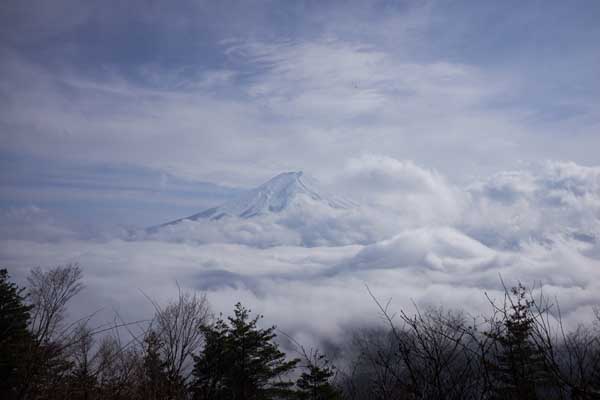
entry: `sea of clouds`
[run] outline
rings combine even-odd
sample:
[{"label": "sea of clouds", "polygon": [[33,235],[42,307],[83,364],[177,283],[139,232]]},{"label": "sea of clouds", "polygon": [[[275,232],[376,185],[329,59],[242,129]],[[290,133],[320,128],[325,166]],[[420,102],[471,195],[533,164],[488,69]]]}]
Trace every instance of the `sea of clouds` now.
[{"label": "sea of clouds", "polygon": [[83,238],[53,218],[47,211],[32,207],[4,211],[0,232],[0,264],[22,283],[30,267],[77,262],[84,268],[86,289],[70,312],[77,316],[100,309],[108,315],[117,311],[125,320],[151,315],[152,307],[146,296],[164,302],[175,295],[178,284],[185,289],[206,291],[214,311],[227,313],[238,300],[304,342],[343,335],[349,327],[381,321],[367,287],[380,299],[392,299],[393,309],[433,306],[460,308],[473,315],[490,310],[488,298],[502,299],[502,281],[509,286],[520,282],[540,289],[557,304],[566,323],[585,322],[600,303],[600,167],[586,167],[565,161],[524,166],[464,185],[453,184],[441,174],[410,162],[373,154],[350,160],[331,184],[337,194],[356,200],[361,206],[335,210],[320,203],[304,202],[281,213],[246,219],[226,218],[215,221],[187,221],[166,227],[154,233]]}]

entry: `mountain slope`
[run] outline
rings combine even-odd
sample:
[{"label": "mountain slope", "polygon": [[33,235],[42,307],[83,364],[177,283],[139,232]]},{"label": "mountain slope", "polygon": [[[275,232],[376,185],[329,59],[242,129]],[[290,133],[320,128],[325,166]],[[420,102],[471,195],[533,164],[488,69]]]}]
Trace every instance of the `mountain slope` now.
[{"label": "mountain slope", "polygon": [[154,230],[161,227],[176,224],[185,220],[197,221],[202,219],[213,220],[218,220],[225,217],[250,218],[271,213],[278,213],[296,205],[313,201],[335,209],[348,209],[356,206],[353,202],[325,194],[315,181],[305,175],[302,171],[281,173],[258,187],[245,192],[235,198],[216,207],[210,208],[199,213],[167,223],[150,229]]}]

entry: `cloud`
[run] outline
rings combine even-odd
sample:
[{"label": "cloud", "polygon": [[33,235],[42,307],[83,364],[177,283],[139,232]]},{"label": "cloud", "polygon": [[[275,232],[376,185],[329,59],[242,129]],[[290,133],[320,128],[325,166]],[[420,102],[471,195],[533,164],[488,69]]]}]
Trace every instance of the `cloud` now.
[{"label": "cloud", "polygon": [[363,202],[379,210],[390,210],[397,214],[404,226],[418,226],[426,224],[442,225],[455,223],[461,216],[466,205],[468,198],[465,193],[451,183],[436,171],[423,168],[410,161],[401,161],[390,157],[371,154],[349,160],[345,169],[339,177],[338,186],[342,189],[347,188]]},{"label": "cloud", "polygon": [[164,226],[156,230],[136,232],[135,238],[175,242],[198,243],[235,243],[261,248],[286,245],[311,247],[326,246],[334,246],[370,243],[383,238],[390,228],[386,229],[383,217],[366,208],[337,209],[303,196],[281,212],[256,216],[248,219],[227,217],[215,220],[204,219],[194,220],[184,220],[176,224]]},{"label": "cloud", "polygon": [[137,236],[166,241],[197,243],[238,243],[262,248],[285,245],[296,245],[312,247],[357,244],[369,244],[390,238],[400,231],[425,227],[452,227],[493,248],[502,249],[516,249],[530,242],[549,244],[556,240],[573,239],[581,248],[593,246],[600,239],[600,187],[598,183],[599,169],[594,167],[584,167],[573,163],[549,162],[532,166],[528,169],[502,172],[487,179],[463,186],[451,183],[435,170],[425,169],[410,161],[403,161],[384,156],[366,155],[348,161],[346,167],[338,174],[332,187],[336,192],[359,202],[360,206],[349,209],[334,209],[309,199],[294,205],[281,212],[248,219],[225,218],[214,221],[207,220],[187,221],[165,227],[148,235]]},{"label": "cloud", "polygon": [[597,242],[600,238],[600,168],[581,166],[571,162],[548,162],[533,168],[497,174],[483,181],[471,185],[467,190],[472,198],[472,209],[465,216],[461,227],[489,244],[513,246],[530,239],[541,241],[552,241],[555,236],[563,236],[575,238],[583,242]]},{"label": "cloud", "polygon": [[383,156],[368,155],[349,160],[345,169],[336,177],[331,189],[349,199],[358,200],[359,206],[346,209],[337,209],[305,197],[282,212],[254,217],[249,219],[225,218],[214,220],[185,220],[177,224],[165,226],[148,234],[139,233],[137,237],[178,242],[201,243],[238,243],[262,248],[283,245],[296,245],[312,247],[357,244],[368,244],[388,238],[403,229],[425,226],[453,225],[460,220],[468,205],[470,198],[468,193],[451,184],[441,175],[435,171],[423,168],[410,161],[402,161]]},{"label": "cloud", "polygon": [[[557,298],[567,325],[590,318],[592,306],[600,304],[600,242],[595,235],[583,236],[590,226],[597,227],[598,169],[567,163],[548,163],[520,171],[506,172],[460,189],[432,170],[423,169],[410,162],[369,156],[349,163],[346,179],[369,183],[374,198],[399,191],[399,202],[411,191],[422,197],[425,204],[451,210],[444,202],[467,201],[458,210],[460,217],[430,216],[427,223],[385,224],[381,221],[397,221],[404,214],[393,208],[386,214],[371,215],[361,208],[345,215],[326,208],[301,208],[279,215],[248,220],[226,219],[201,223],[182,223],[179,231],[133,241],[117,239],[81,240],[67,235],[60,240],[19,238],[7,236],[0,241],[0,263],[21,281],[31,266],[78,262],[84,267],[90,302],[75,305],[73,315],[91,311],[90,307],[116,307],[123,316],[134,318],[152,311],[143,294],[163,301],[174,295],[177,282],[187,289],[207,291],[215,310],[228,313],[235,302],[241,301],[267,317],[265,323],[277,323],[281,329],[305,340],[334,339],[353,326],[379,322],[379,317],[365,285],[380,299],[393,298],[393,309],[443,305],[448,308],[460,308],[471,314],[488,313],[490,305],[484,293],[493,299],[502,299],[502,279],[507,286],[522,282],[543,291],[550,299]],[[514,227],[514,219],[508,218],[515,212],[533,216],[524,233]]]},{"label": "cloud", "polygon": [[0,238],[5,240],[10,239],[23,240],[27,240],[44,243],[49,242],[57,242],[62,240],[78,238],[79,234],[63,220],[52,215],[48,210],[42,209],[33,205],[23,207],[14,207],[3,210],[0,214]]},{"label": "cloud", "polygon": [[[598,100],[597,6],[570,7],[559,4],[514,5],[431,2],[387,4],[374,2],[286,5],[184,1],[176,7],[138,2],[86,5],[66,0],[51,2],[9,2],[0,16],[0,100],[1,203],[0,262],[22,278],[29,267],[79,260],[86,270],[90,304],[122,304],[125,312],[152,310],[135,288],[165,299],[178,279],[188,287],[208,290],[216,308],[225,312],[239,299],[295,332],[334,336],[349,324],[377,317],[363,286],[366,282],[379,297],[394,297],[397,306],[434,303],[464,306],[477,312],[487,305],[481,289],[499,295],[498,272],[510,282],[540,280],[549,293],[558,295],[568,315],[585,316],[590,305],[598,303],[597,273],[600,256],[600,188],[597,150],[600,146]],[[202,223],[186,222],[138,240],[85,236],[59,215],[90,212],[81,199],[94,199],[105,206],[93,214],[147,226],[227,198],[190,187],[200,180],[249,188],[282,171],[308,169],[363,205],[355,210],[335,211],[314,205],[252,220],[226,220]],[[169,180],[176,182],[170,191],[154,196]],[[99,166],[112,170],[107,174],[89,170]],[[574,161],[540,164],[548,158]],[[3,162],[15,158],[27,160],[21,163]]]},{"label": "cloud", "polygon": [[[490,163],[501,149],[513,149],[522,129],[514,124],[512,116],[484,105],[511,89],[509,84],[491,79],[479,67],[445,60],[415,62],[373,45],[357,41],[318,38],[306,41],[228,41],[217,48],[230,61],[221,67],[191,67],[167,68],[160,65],[141,65],[129,75],[111,67],[92,75],[68,68],[52,70],[32,62],[17,52],[6,50],[0,68],[7,79],[0,92],[8,101],[0,116],[5,128],[1,132],[4,152],[78,163],[101,163],[151,169],[181,177],[238,185],[254,184],[285,169],[302,169],[309,164],[315,174],[331,177],[337,166],[366,152],[404,158],[409,155],[418,162],[448,171],[460,171],[483,157]],[[463,159],[453,159],[447,156],[457,150],[469,154]]]},{"label": "cloud", "polygon": [[2,241],[2,263],[22,278],[28,266],[77,261],[84,266],[89,301],[76,305],[72,312],[74,316],[102,306],[108,308],[117,307],[124,316],[134,318],[152,312],[141,292],[162,302],[176,294],[176,280],[186,289],[206,290],[216,311],[229,312],[234,302],[241,301],[267,317],[266,323],[275,323],[286,332],[317,337],[335,338],[351,325],[378,322],[378,314],[366,291],[365,284],[381,299],[392,298],[394,308],[412,309],[412,300],[421,306],[431,305],[462,308],[471,313],[487,312],[489,308],[483,291],[494,297],[501,298],[499,273],[508,285],[521,281],[530,285],[541,280],[546,295],[557,296],[566,319],[573,312],[582,313],[585,308],[598,303],[599,261],[579,254],[568,241],[551,249],[541,246],[532,246],[518,252],[493,250],[451,228],[409,230],[402,232],[390,240],[364,247],[360,245],[328,247],[274,247],[265,249],[229,244],[190,245],[152,241],[130,242],[115,240],[101,243],[74,241],[49,244],[24,241]]},{"label": "cloud", "polygon": [[440,228],[423,228],[405,231],[391,238],[366,247],[350,262],[351,266],[358,269],[373,268],[382,269],[413,268],[422,273],[429,271],[437,271],[445,273],[468,273],[477,269],[481,270],[496,262],[496,253],[479,242],[452,228],[444,227]]},{"label": "cloud", "polygon": [[[224,184],[252,185],[283,170],[312,168],[315,175],[331,177],[347,159],[366,153],[385,154],[398,159],[410,159],[463,181],[511,167],[517,160],[570,159],[583,164],[597,164],[598,127],[596,67],[598,63],[593,44],[597,7],[568,8],[554,3],[540,12],[539,5],[522,6],[517,17],[513,6],[429,3],[385,5],[377,1],[273,6],[270,2],[248,5],[243,2],[212,4],[190,0],[171,7],[139,0],[125,5],[110,1],[92,5],[60,0],[50,6],[38,1],[9,1],[3,10],[0,72],[5,78],[0,86],[4,106],[0,112],[0,152],[69,161],[131,165]],[[555,17],[566,15],[579,24],[555,24]]]}]

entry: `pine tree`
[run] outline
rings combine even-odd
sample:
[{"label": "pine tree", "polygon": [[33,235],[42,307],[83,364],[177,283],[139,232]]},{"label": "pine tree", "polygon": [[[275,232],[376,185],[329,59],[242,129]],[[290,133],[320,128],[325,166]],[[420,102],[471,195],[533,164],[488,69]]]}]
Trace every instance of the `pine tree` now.
[{"label": "pine tree", "polygon": [[80,365],[75,367],[71,373],[71,375],[67,382],[69,387],[70,397],[73,400],[88,400],[96,398],[96,393],[98,389],[98,382],[94,375],[87,365]]},{"label": "pine tree", "polygon": [[232,400],[273,399],[291,395],[293,383],[284,379],[286,374],[294,368],[299,360],[287,360],[285,355],[272,340],[276,337],[275,327],[260,329],[256,326],[261,316],[250,319],[250,310],[246,309],[238,302],[234,310],[234,316],[228,318],[228,323],[219,317],[214,326],[202,328],[205,341],[205,347],[199,356],[195,358],[194,380],[194,393],[196,399]]},{"label": "pine tree", "polygon": [[317,352],[305,358],[308,360],[306,367],[307,371],[302,373],[296,384],[298,389],[297,394],[299,399],[306,400],[334,400],[341,399],[341,394],[330,382],[331,378],[336,374],[333,366],[329,365],[329,361],[323,355]]},{"label": "pine tree", "polygon": [[534,322],[532,311],[533,302],[527,298],[527,292],[525,287],[520,284],[510,290],[513,298],[503,321],[502,320],[503,329],[493,333],[488,333],[488,336],[497,342],[500,350],[495,363],[492,367],[493,374],[496,379],[495,388],[495,399],[528,400],[537,398],[537,387],[544,377],[543,361],[530,339]]},{"label": "pine tree", "polygon": [[219,318],[213,326],[203,326],[200,328],[204,337],[205,345],[199,357],[194,357],[195,363],[193,374],[195,378],[193,386],[194,398],[201,399],[213,399],[218,400],[232,397],[227,395],[229,390],[226,383],[226,375],[231,354],[228,344],[228,337],[229,327],[223,319]]},{"label": "pine tree", "polygon": [[146,336],[144,340],[145,350],[143,360],[143,376],[141,384],[140,393],[142,398],[152,400],[161,400],[167,398],[169,390],[169,384],[166,369],[166,363],[161,357],[160,353],[161,343],[156,332],[150,331]]},{"label": "pine tree", "polygon": [[27,328],[30,317],[30,306],[26,305],[22,293],[24,289],[9,281],[9,276],[6,269],[0,269],[0,398],[10,399],[15,397],[24,377],[26,366],[25,356],[32,343],[32,338]]},{"label": "pine tree", "polygon": [[98,388],[98,383],[93,369],[94,357],[90,355],[94,344],[94,338],[91,330],[85,323],[81,323],[75,330],[69,347],[70,351],[70,358],[73,363],[67,383],[70,393],[70,398],[74,400],[80,399],[85,400],[94,399]]}]

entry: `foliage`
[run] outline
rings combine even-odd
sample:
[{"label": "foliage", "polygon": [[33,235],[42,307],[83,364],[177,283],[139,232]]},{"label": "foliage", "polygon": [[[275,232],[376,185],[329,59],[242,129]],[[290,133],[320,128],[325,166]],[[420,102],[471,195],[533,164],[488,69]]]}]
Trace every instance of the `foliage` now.
[{"label": "foliage", "polygon": [[26,374],[26,363],[23,356],[32,345],[32,336],[27,328],[30,317],[31,307],[25,304],[24,289],[9,281],[7,269],[0,269],[0,397],[9,399],[16,396]]},{"label": "foliage", "polygon": [[306,365],[303,367],[307,370],[302,373],[296,383],[297,389],[297,395],[299,399],[306,400],[332,400],[341,399],[341,392],[331,383],[331,379],[335,376],[335,368],[331,365],[324,355],[315,351],[310,354],[305,354]]},{"label": "foliage", "polygon": [[285,375],[295,367],[299,360],[286,360],[286,356],[273,340],[276,336],[274,327],[263,329],[258,328],[257,324],[261,316],[250,319],[250,310],[246,309],[238,302],[234,309],[234,316],[228,318],[228,323],[220,317],[214,325],[202,327],[205,341],[205,347],[196,359],[194,371],[195,380],[194,389],[196,399],[234,400],[249,399],[273,399],[291,395],[293,383],[285,379]]},{"label": "foliage", "polygon": [[162,344],[156,332],[151,331],[145,336],[144,343],[145,350],[143,360],[143,374],[140,386],[140,393],[143,398],[151,400],[159,400],[167,397],[169,392],[169,382],[167,370],[167,362],[162,359],[161,354],[161,350]]},{"label": "foliage", "polygon": [[545,377],[544,364],[541,355],[532,340],[534,326],[536,322],[533,317],[532,308],[535,302],[528,298],[526,288],[520,284],[512,288],[504,307],[500,310],[503,314],[503,319],[499,322],[500,326],[493,331],[485,333],[494,341],[499,350],[496,359],[491,366],[491,370],[495,379],[494,386],[494,398],[501,399],[534,399],[538,398],[536,387],[542,383]]},{"label": "foliage", "polygon": [[[302,360],[289,358],[277,345],[275,327],[259,328],[260,316],[254,316],[238,302],[231,317],[212,320],[205,294],[179,292],[179,297],[163,307],[154,302],[155,318],[129,323],[115,320],[114,326],[91,328],[89,316],[67,323],[68,302],[83,288],[81,268],[74,264],[47,270],[34,269],[29,276],[29,294],[10,281],[6,270],[0,270],[0,398],[9,400],[98,399],[120,400],[165,399],[266,400],[270,399],[327,400],[395,399],[500,400],[540,399],[561,400],[600,399],[600,309],[595,316],[595,321],[567,330],[562,324],[560,313],[547,299],[520,285],[505,291],[504,302],[491,301],[492,316],[467,316],[464,312],[431,307],[410,314],[403,310],[396,314],[388,312],[390,303],[381,303],[370,293],[387,324],[354,329],[351,344],[339,339],[337,369],[317,350],[307,351],[291,337],[287,337],[301,349]],[[124,326],[127,333],[124,341],[119,332]],[[129,330],[130,324],[140,329]]]}]

